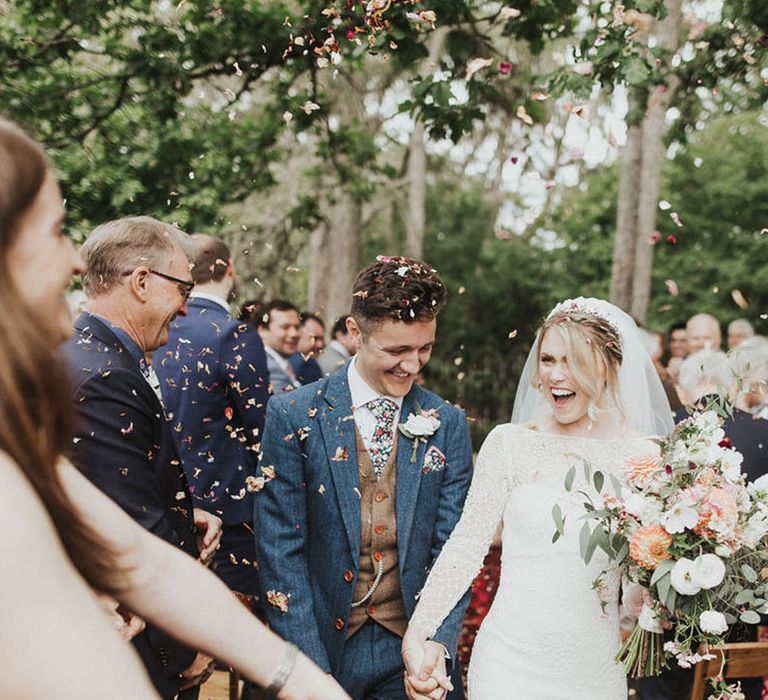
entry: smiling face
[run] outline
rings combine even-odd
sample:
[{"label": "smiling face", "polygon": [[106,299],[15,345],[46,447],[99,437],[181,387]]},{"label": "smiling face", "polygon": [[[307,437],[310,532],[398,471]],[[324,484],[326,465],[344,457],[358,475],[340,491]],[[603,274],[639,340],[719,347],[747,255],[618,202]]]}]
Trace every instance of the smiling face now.
[{"label": "smiling face", "polygon": [[555,330],[549,330],[543,336],[540,347],[538,369],[540,388],[552,410],[554,418],[558,423],[575,427],[583,422],[585,427],[590,419],[588,413],[591,396],[587,389],[576,380],[569,362],[569,348],[563,336]]},{"label": "smiling face", "polygon": [[369,386],[380,394],[395,397],[405,396],[410,390],[418,374],[430,359],[435,339],[436,319],[409,323],[387,320],[363,332],[353,317],[346,320],[350,336],[355,340],[357,350],[356,357],[357,368],[363,378]]},{"label": "smiling face", "polygon": [[65,212],[59,187],[51,173],[47,172],[42,185],[32,205],[19,219],[17,237],[8,252],[8,265],[13,283],[30,312],[53,343],[60,344],[73,333],[69,309],[65,296],[73,275],[82,271],[81,260],[70,239],[62,227]]},{"label": "smiling face", "polygon": [[[146,275],[147,294],[147,320],[144,337],[143,350],[148,351],[154,350],[168,342],[170,333],[170,325],[177,315],[187,315],[188,308],[186,295],[178,282],[150,272]],[[192,282],[188,262],[186,257],[180,248],[174,247],[168,263],[158,271],[180,280]]]}]

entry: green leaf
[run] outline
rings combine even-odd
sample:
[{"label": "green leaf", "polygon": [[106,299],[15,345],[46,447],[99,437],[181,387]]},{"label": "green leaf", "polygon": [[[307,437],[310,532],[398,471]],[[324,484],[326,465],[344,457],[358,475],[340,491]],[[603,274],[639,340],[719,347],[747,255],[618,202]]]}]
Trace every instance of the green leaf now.
[{"label": "green leaf", "polygon": [[565,488],[567,492],[571,491],[575,477],[576,471],[576,467],[572,466],[567,473],[565,479]]},{"label": "green leaf", "polygon": [[756,611],[750,610],[742,612],[739,618],[742,622],[749,624],[759,624],[761,617]]},{"label": "green leaf", "polygon": [[748,582],[753,583],[757,582],[758,576],[754,569],[747,564],[743,564],[741,567],[741,571]]},{"label": "green leaf", "polygon": [[650,76],[651,72],[650,68],[644,60],[638,56],[631,56],[623,65],[624,78],[629,85],[638,85],[647,81]]},{"label": "green leaf", "polygon": [[747,603],[751,603],[754,598],[753,592],[748,589],[744,589],[737,594],[734,598],[733,601],[735,605],[743,605]]},{"label": "green leaf", "polygon": [[674,589],[670,587],[670,590],[667,597],[665,605],[671,614],[675,612],[676,601],[677,597],[677,593]]},{"label": "green leaf", "polygon": [[653,585],[664,576],[668,574],[674,566],[674,562],[671,560],[662,560],[657,566],[652,575],[650,583],[651,587]]},{"label": "green leaf", "polygon": [[656,587],[660,601],[666,601],[669,595],[671,588],[671,576],[667,574],[659,579],[656,583]]},{"label": "green leaf", "polygon": [[622,491],[622,487],[621,483],[617,477],[613,473],[609,472],[609,476],[614,492],[615,497],[621,497]]},{"label": "green leaf", "polygon": [[586,560],[586,553],[588,549],[592,533],[591,529],[588,522],[584,522],[579,534],[580,552],[582,558]]},{"label": "green leaf", "polygon": [[598,470],[599,471],[595,471],[593,478],[594,484],[597,491],[599,493],[601,492],[604,484],[605,478],[603,472]]},{"label": "green leaf", "polygon": [[585,563],[589,564],[593,556],[598,544],[600,531],[597,527],[593,532],[588,544],[586,552],[584,558]]},{"label": "green leaf", "polygon": [[555,504],[552,509],[552,516],[558,533],[562,535],[564,531],[564,520],[561,509],[559,504]]}]

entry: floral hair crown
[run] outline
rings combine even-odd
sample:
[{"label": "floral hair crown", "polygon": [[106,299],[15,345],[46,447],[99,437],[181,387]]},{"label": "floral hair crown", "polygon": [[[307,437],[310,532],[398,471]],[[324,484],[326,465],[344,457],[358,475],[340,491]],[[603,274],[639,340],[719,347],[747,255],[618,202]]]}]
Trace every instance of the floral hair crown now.
[{"label": "floral hair crown", "polygon": [[620,339],[621,335],[618,325],[610,314],[610,305],[599,299],[580,297],[573,299],[568,299],[556,305],[548,314],[547,319],[550,319],[556,316],[567,316],[573,313],[578,313],[595,316],[606,322],[615,332]]}]

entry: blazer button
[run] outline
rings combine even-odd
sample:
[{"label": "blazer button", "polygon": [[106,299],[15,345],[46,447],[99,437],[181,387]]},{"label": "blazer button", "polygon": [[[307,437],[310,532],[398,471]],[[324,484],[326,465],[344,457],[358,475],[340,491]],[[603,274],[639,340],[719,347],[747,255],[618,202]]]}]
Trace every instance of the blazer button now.
[{"label": "blazer button", "polygon": [[348,570],[344,571],[343,576],[344,580],[349,583],[353,580],[353,573],[351,570]]},{"label": "blazer button", "polygon": [[386,497],[387,496],[383,493],[376,493],[374,497],[375,502],[380,503],[384,501]]},{"label": "blazer button", "polygon": [[341,618],[337,618],[334,623],[335,628],[340,631],[343,630],[344,626],[344,620]]},{"label": "blazer button", "polygon": [[376,551],[373,555],[374,560],[378,562],[382,560],[384,555],[381,551]]}]

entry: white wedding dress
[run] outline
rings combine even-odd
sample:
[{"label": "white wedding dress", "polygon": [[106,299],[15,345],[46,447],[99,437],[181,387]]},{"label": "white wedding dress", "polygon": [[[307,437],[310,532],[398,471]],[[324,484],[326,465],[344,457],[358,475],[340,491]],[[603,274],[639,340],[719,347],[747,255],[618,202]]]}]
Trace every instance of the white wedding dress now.
[{"label": "white wedding dress", "polygon": [[[619,475],[627,457],[659,452],[656,444],[646,439],[596,439],[567,437],[511,424],[496,426],[482,446],[462,517],[432,569],[410,623],[431,636],[477,576],[500,520],[503,519],[501,578],[495,600],[476,637],[469,670],[469,700],[497,700],[524,698],[539,700],[626,700],[627,690],[624,668],[613,660],[620,646],[618,603],[621,574],[615,570],[606,576],[600,599],[591,585],[609,561],[599,548],[588,567],[581,558],[579,544],[583,498],[576,490],[595,491],[585,481],[581,459],[587,459],[594,468]],[[566,516],[565,534],[553,545],[554,523],[551,510],[557,502]],[[570,494],[564,489],[564,479],[571,465],[576,464],[576,481]],[[599,599],[608,601],[603,613]]]}]

